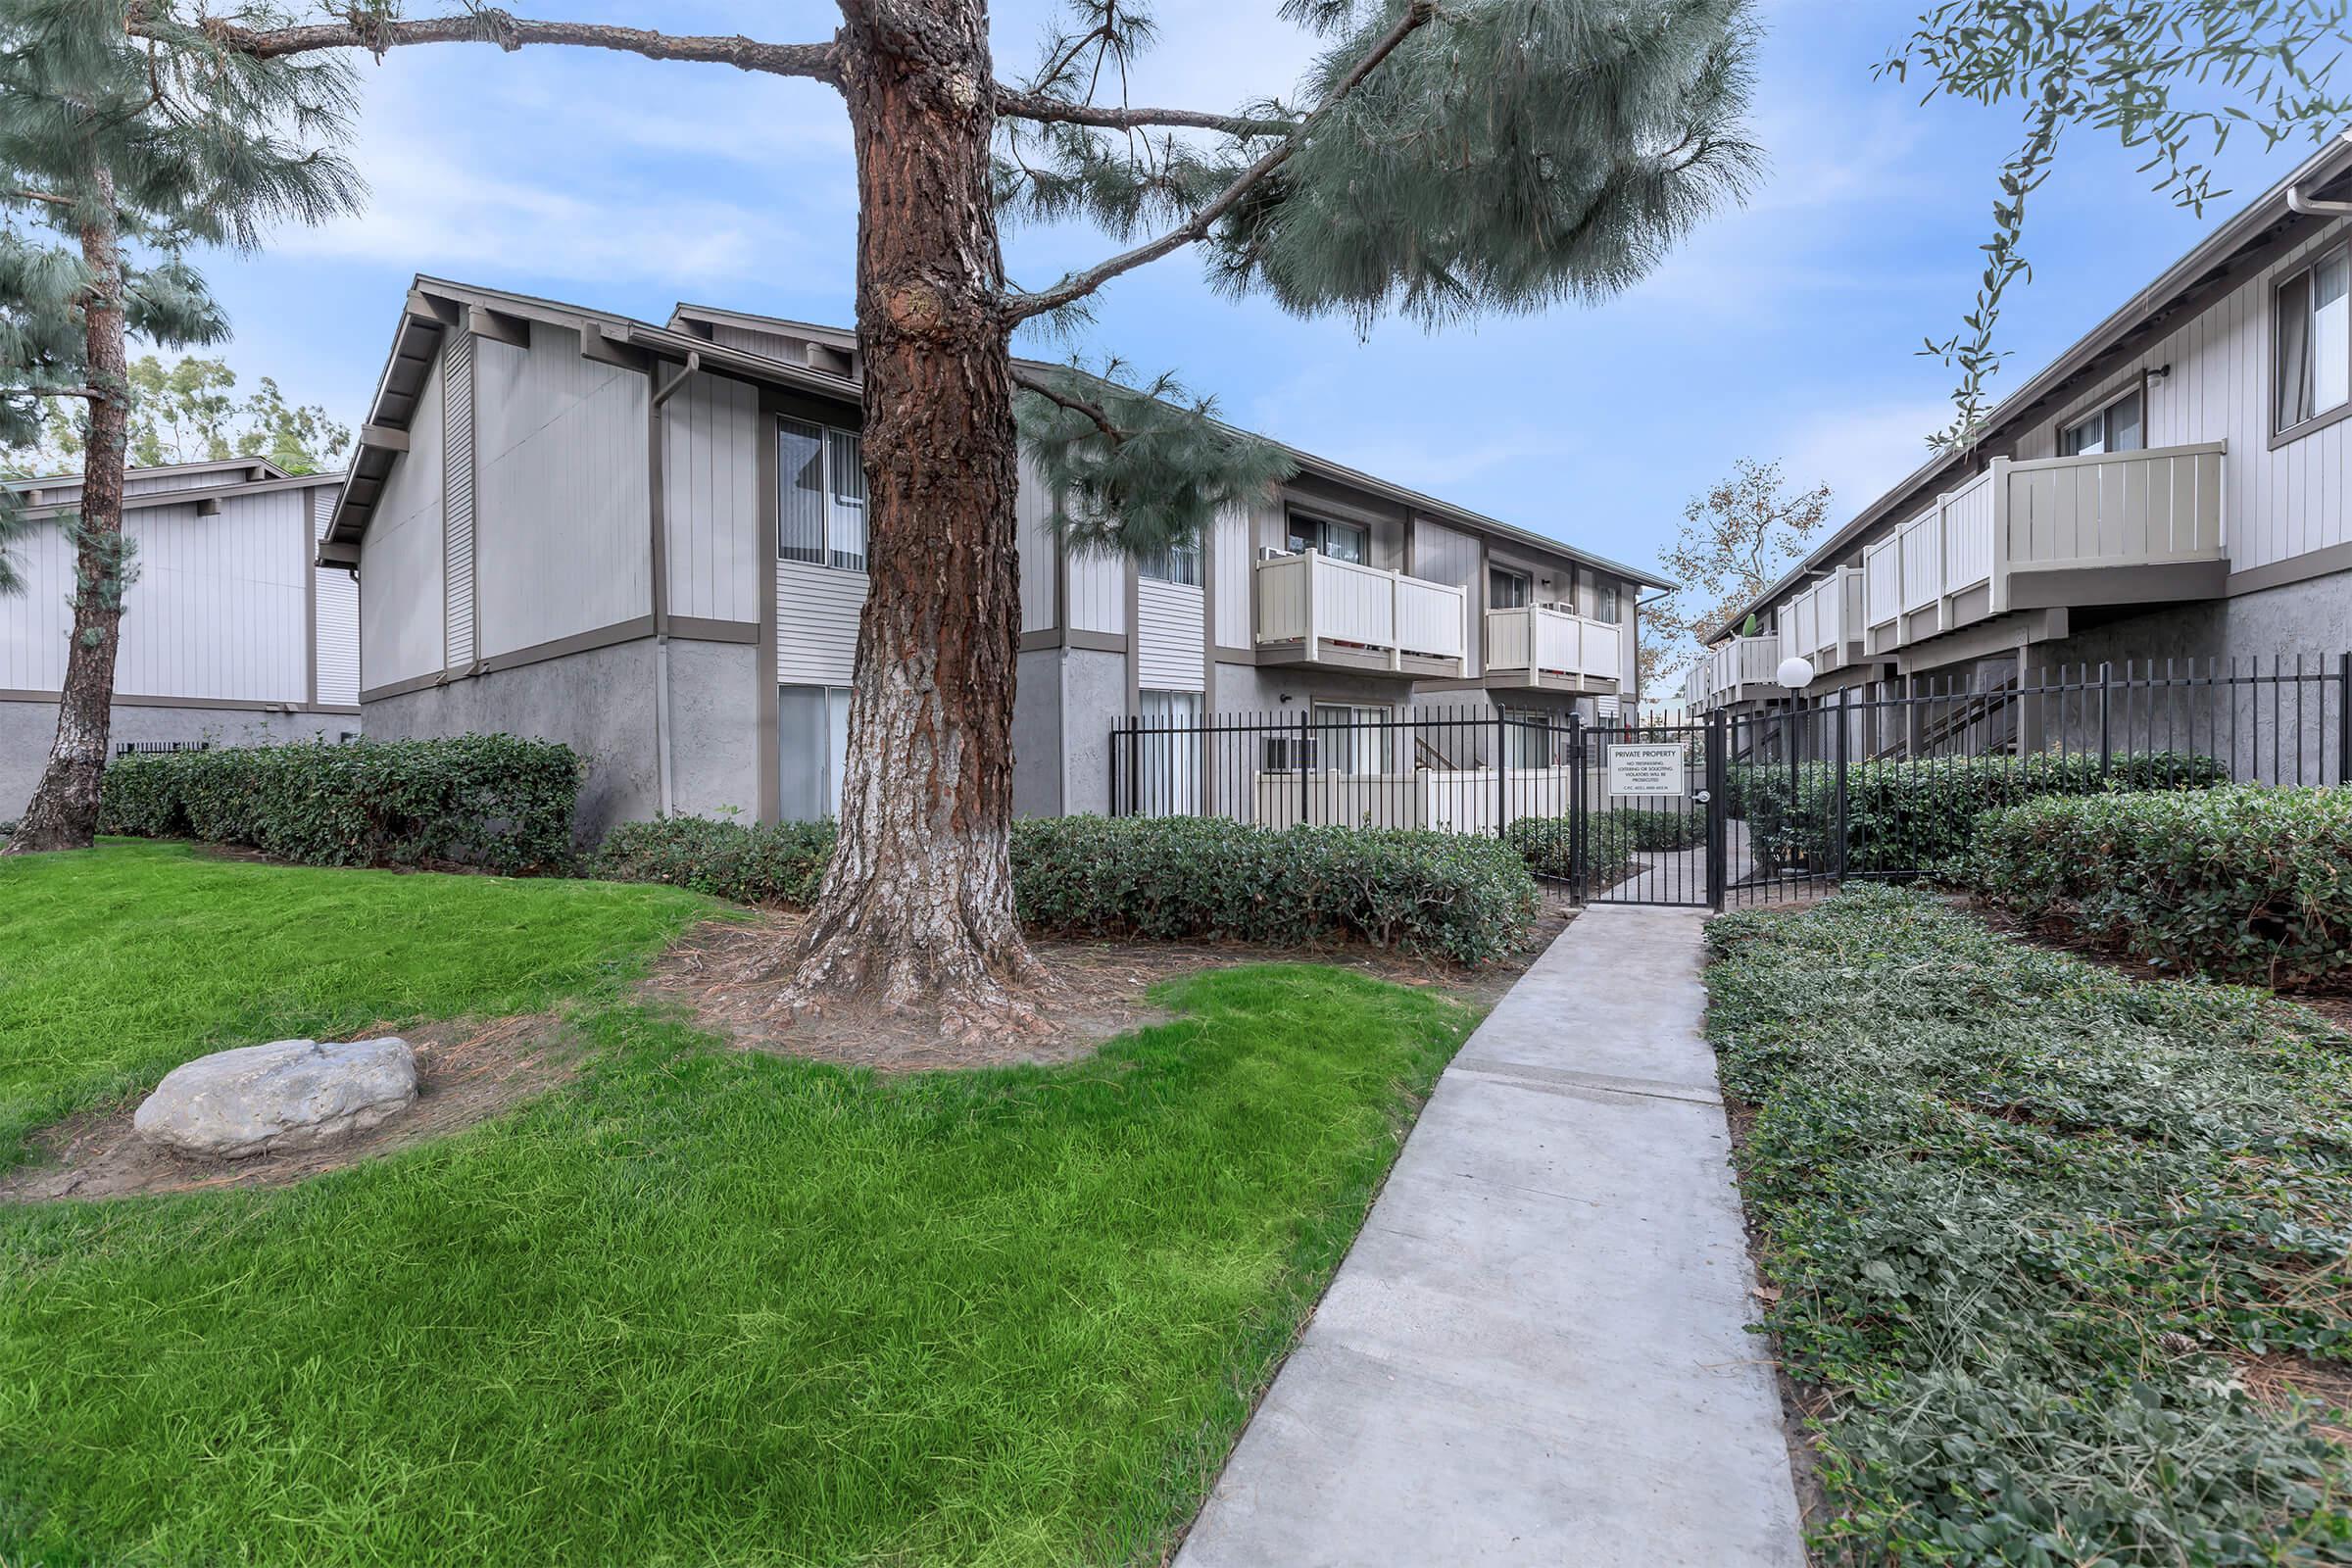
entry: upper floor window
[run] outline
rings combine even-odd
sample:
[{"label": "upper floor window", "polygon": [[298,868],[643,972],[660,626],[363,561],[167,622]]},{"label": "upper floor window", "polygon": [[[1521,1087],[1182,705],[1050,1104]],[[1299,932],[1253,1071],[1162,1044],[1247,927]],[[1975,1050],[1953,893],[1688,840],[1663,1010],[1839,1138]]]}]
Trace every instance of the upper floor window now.
[{"label": "upper floor window", "polygon": [[1334,521],[1293,514],[1289,519],[1289,549],[1295,552],[1313,550],[1331,559],[1353,564],[1367,564],[1369,552],[1368,530],[1360,525]]},{"label": "upper floor window", "polygon": [[2280,282],[2276,297],[2278,358],[2275,427],[2281,432],[2344,406],[2352,396],[2352,303],[2346,298],[2352,281],[2352,256],[2341,250]]},{"label": "upper floor window", "polygon": [[1174,546],[1137,558],[1138,576],[1150,580],[1196,586],[1201,583],[1201,553],[1197,544]]},{"label": "upper floor window", "polygon": [[1532,581],[1526,573],[1499,566],[1489,566],[1489,602],[1492,609],[1516,609],[1528,606],[1532,598]]},{"label": "upper floor window", "polygon": [[787,417],[779,421],[779,555],[782,559],[855,571],[865,571],[867,564],[867,488],[861,465],[860,439],[858,433]]},{"label": "upper floor window", "polygon": [[1621,586],[1615,581],[1601,580],[1594,583],[1593,618],[1604,623],[1617,624],[1621,622]]},{"label": "upper floor window", "polygon": [[2058,454],[2063,457],[2083,456],[2143,450],[2145,445],[2142,393],[2134,390],[2082,418],[2061,428]]}]

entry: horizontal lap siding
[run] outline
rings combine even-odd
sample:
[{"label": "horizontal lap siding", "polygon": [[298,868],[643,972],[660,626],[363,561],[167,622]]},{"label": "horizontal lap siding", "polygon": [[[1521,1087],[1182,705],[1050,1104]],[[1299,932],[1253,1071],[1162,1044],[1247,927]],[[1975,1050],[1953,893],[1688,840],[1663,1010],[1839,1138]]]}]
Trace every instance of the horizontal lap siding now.
[{"label": "horizontal lap siding", "polygon": [[781,560],[775,564],[777,588],[777,677],[779,684],[847,686],[852,678],[859,617],[868,587],[867,575]]},{"label": "horizontal lap siding", "polygon": [[760,427],[757,387],[698,372],[688,377],[663,407],[663,518],[669,613],[723,621],[752,622],[759,620],[758,478]]},{"label": "horizontal lap siding", "polygon": [[1203,593],[1199,587],[1144,579],[1138,585],[1137,658],[1140,686],[1151,690],[1201,691],[1204,683],[1203,640],[1205,619]]}]

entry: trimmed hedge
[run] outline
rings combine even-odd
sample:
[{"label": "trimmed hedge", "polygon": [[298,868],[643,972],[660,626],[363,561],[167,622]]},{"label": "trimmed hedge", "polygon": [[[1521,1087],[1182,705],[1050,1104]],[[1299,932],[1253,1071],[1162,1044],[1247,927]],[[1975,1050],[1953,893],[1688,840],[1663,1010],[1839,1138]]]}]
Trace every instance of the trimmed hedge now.
[{"label": "trimmed hedge", "polygon": [[591,860],[587,874],[611,880],[666,883],[738,903],[804,907],[813,902],[834,849],[837,828],[831,820],[761,825],[689,816],[657,819],[614,826]]},{"label": "trimmed hedge", "polygon": [[1537,888],[1518,853],[1497,839],[1430,831],[1310,826],[1272,830],[1218,819],[1076,817],[1026,819],[1015,824],[1011,856],[1016,898],[1023,920],[1039,931],[1174,940],[1222,938],[1287,946],[1316,945],[1349,937],[1476,965],[1504,956],[1521,940],[1537,905]]},{"label": "trimmed hedge", "polygon": [[[1934,869],[1970,849],[1981,813],[2045,796],[2090,796],[2113,791],[2203,788],[2229,781],[2229,769],[2216,758],[2184,752],[2117,753],[2104,771],[2096,755],[2044,753],[2022,757],[1946,758],[1850,763],[1846,771],[1846,871],[1856,874],[1915,873]],[[1731,811],[1746,819],[1750,853],[1761,866],[1835,869],[1836,763],[1800,763],[1792,777],[1787,764],[1744,763],[1730,769]]]},{"label": "trimmed hedge", "polygon": [[1696,848],[1704,838],[1706,818],[1703,809],[1694,808],[1690,811],[1615,808],[1597,814],[1620,824],[1633,849],[1646,853],[1671,853]]},{"label": "trimmed hedge", "polygon": [[[1268,830],[1221,820],[1080,817],[1016,821],[1011,846],[1015,900],[1024,924],[1040,932],[1166,940],[1228,939],[1281,946],[1318,945],[1352,938],[1476,964],[1503,956],[1521,939],[1536,906],[1536,886],[1519,855],[1497,840],[1430,832],[1320,827]],[[679,818],[617,827],[592,863],[593,873],[616,879],[672,883],[744,903],[804,906],[813,898],[834,844],[830,822],[759,827],[724,821]]]},{"label": "trimmed hedge", "polygon": [[441,858],[508,872],[566,866],[570,861],[572,821],[584,764],[568,746],[498,734],[441,739],[295,744],[124,756],[107,766],[101,792],[101,832],[146,837],[187,837],[210,843],[250,847],[277,858],[318,865],[416,865]]},{"label": "trimmed hedge", "polygon": [[[1689,818],[1678,812],[1620,808],[1591,813],[1585,848],[1591,884],[1597,888],[1610,886],[1635,871],[1636,853],[1668,853],[1694,848],[1704,836],[1704,817]],[[1561,880],[1572,879],[1571,817],[1524,817],[1508,825],[1504,840],[1521,856],[1533,874]]]},{"label": "trimmed hedge", "polygon": [[2031,921],[2069,926],[2094,942],[2169,967],[2199,970],[2219,978],[2294,989],[2352,979],[2352,789],[2301,789],[2241,785],[2207,790],[2039,800],[1987,815],[1979,826],[1976,847],[1955,869],[1956,878],[1986,902]]}]

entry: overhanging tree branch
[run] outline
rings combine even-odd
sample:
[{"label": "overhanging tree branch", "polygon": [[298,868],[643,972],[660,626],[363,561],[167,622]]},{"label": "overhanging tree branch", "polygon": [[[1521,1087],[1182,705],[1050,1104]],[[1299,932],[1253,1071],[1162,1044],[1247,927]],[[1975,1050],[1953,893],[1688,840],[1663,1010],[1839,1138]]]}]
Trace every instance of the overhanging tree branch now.
[{"label": "overhanging tree branch", "polygon": [[1121,130],[1160,127],[1200,129],[1241,136],[1287,135],[1300,123],[1289,119],[1243,116],[1184,109],[1108,107],[1067,101],[1049,95],[1002,85],[997,88],[997,112],[1002,117],[1044,122],[1062,122]]},{"label": "overhanging tree branch", "polygon": [[1130,433],[1115,424],[1101,405],[1081,398],[1015,365],[1011,371],[1012,382],[1018,387],[1035,393],[1062,408],[1084,416],[1115,445],[1125,442]]},{"label": "overhanging tree branch", "polygon": [[1239,203],[1248,192],[1293,157],[1315,126],[1385,61],[1409,35],[1438,16],[1436,0],[1413,0],[1412,4],[1280,143],[1248,167],[1226,188],[1179,226],[1068,277],[1043,292],[1012,295],[1004,306],[1006,319],[1011,324],[1060,309],[1088,295],[1112,278],[1204,238],[1217,220]]},{"label": "overhanging tree branch", "polygon": [[[585,47],[631,53],[657,60],[731,65],[745,71],[840,83],[835,43],[778,44],[736,35],[673,35],[648,29],[582,23],[528,20],[500,10],[484,9],[451,16],[405,21],[350,21],[259,28],[209,16],[199,24],[203,32],[220,46],[262,59],[339,48],[361,49],[379,55],[398,46],[481,41],[511,52],[532,44]],[[144,10],[133,9],[128,29],[139,37],[164,37],[165,31]]]}]

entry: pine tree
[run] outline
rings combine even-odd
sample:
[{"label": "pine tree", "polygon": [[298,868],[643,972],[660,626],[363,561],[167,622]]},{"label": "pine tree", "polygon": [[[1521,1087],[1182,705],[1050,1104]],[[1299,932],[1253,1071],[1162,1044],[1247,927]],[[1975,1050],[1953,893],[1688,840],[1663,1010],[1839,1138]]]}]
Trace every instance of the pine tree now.
[{"label": "pine tree", "polygon": [[[219,50],[168,7],[129,0],[0,0],[0,446],[35,437],[46,406],[64,398],[83,406],[81,508],[66,528],[77,561],[74,615],[56,735],[45,769],[5,854],[88,847],[107,750],[120,621],[135,566],[121,521],[130,399],[126,340],[132,336],[168,347],[219,341],[227,325],[186,254],[195,245],[255,246],[267,224],[286,217],[313,221],[356,205],[360,189],[350,167],[328,147],[347,127],[352,101],[349,68],[328,60],[266,65]],[[0,545],[24,525],[20,510],[0,518]],[[128,31],[135,11],[145,36]]]},{"label": "pine tree", "polygon": [[[1166,382],[1134,387],[1080,369],[1015,375],[1009,340],[1027,321],[1070,319],[1096,291],[1130,270],[1198,246],[1219,289],[1266,296],[1291,313],[1425,323],[1603,298],[1639,277],[1709,208],[1740,193],[1754,165],[1739,126],[1747,97],[1752,0],[1290,0],[1284,14],[1323,41],[1299,101],[1212,110],[1147,108],[1105,98],[1156,31],[1151,13],[1129,0],[1076,0],[1025,82],[1000,82],[991,57],[986,0],[840,0],[841,26],[829,39],[793,45],[516,17],[481,7],[412,21],[378,0],[342,20],[284,26],[220,19],[209,35],[255,60],[451,42],[591,47],[826,81],[843,96],[858,163],[857,327],[863,358],[870,576],[855,669],[839,845],[781,1000],[794,1007],[853,995],[935,1015],[950,1034],[1019,1026],[1035,1017],[1020,993],[1044,978],[1015,924],[1008,861],[1013,679],[1019,628],[1014,517],[1016,401],[1074,537],[1096,548],[1149,550],[1196,532],[1220,496],[1246,493],[1276,471],[1263,448],[1224,430]],[[1023,288],[1005,274],[999,226],[1028,217],[1088,219],[1128,248],[1041,288]]]}]

